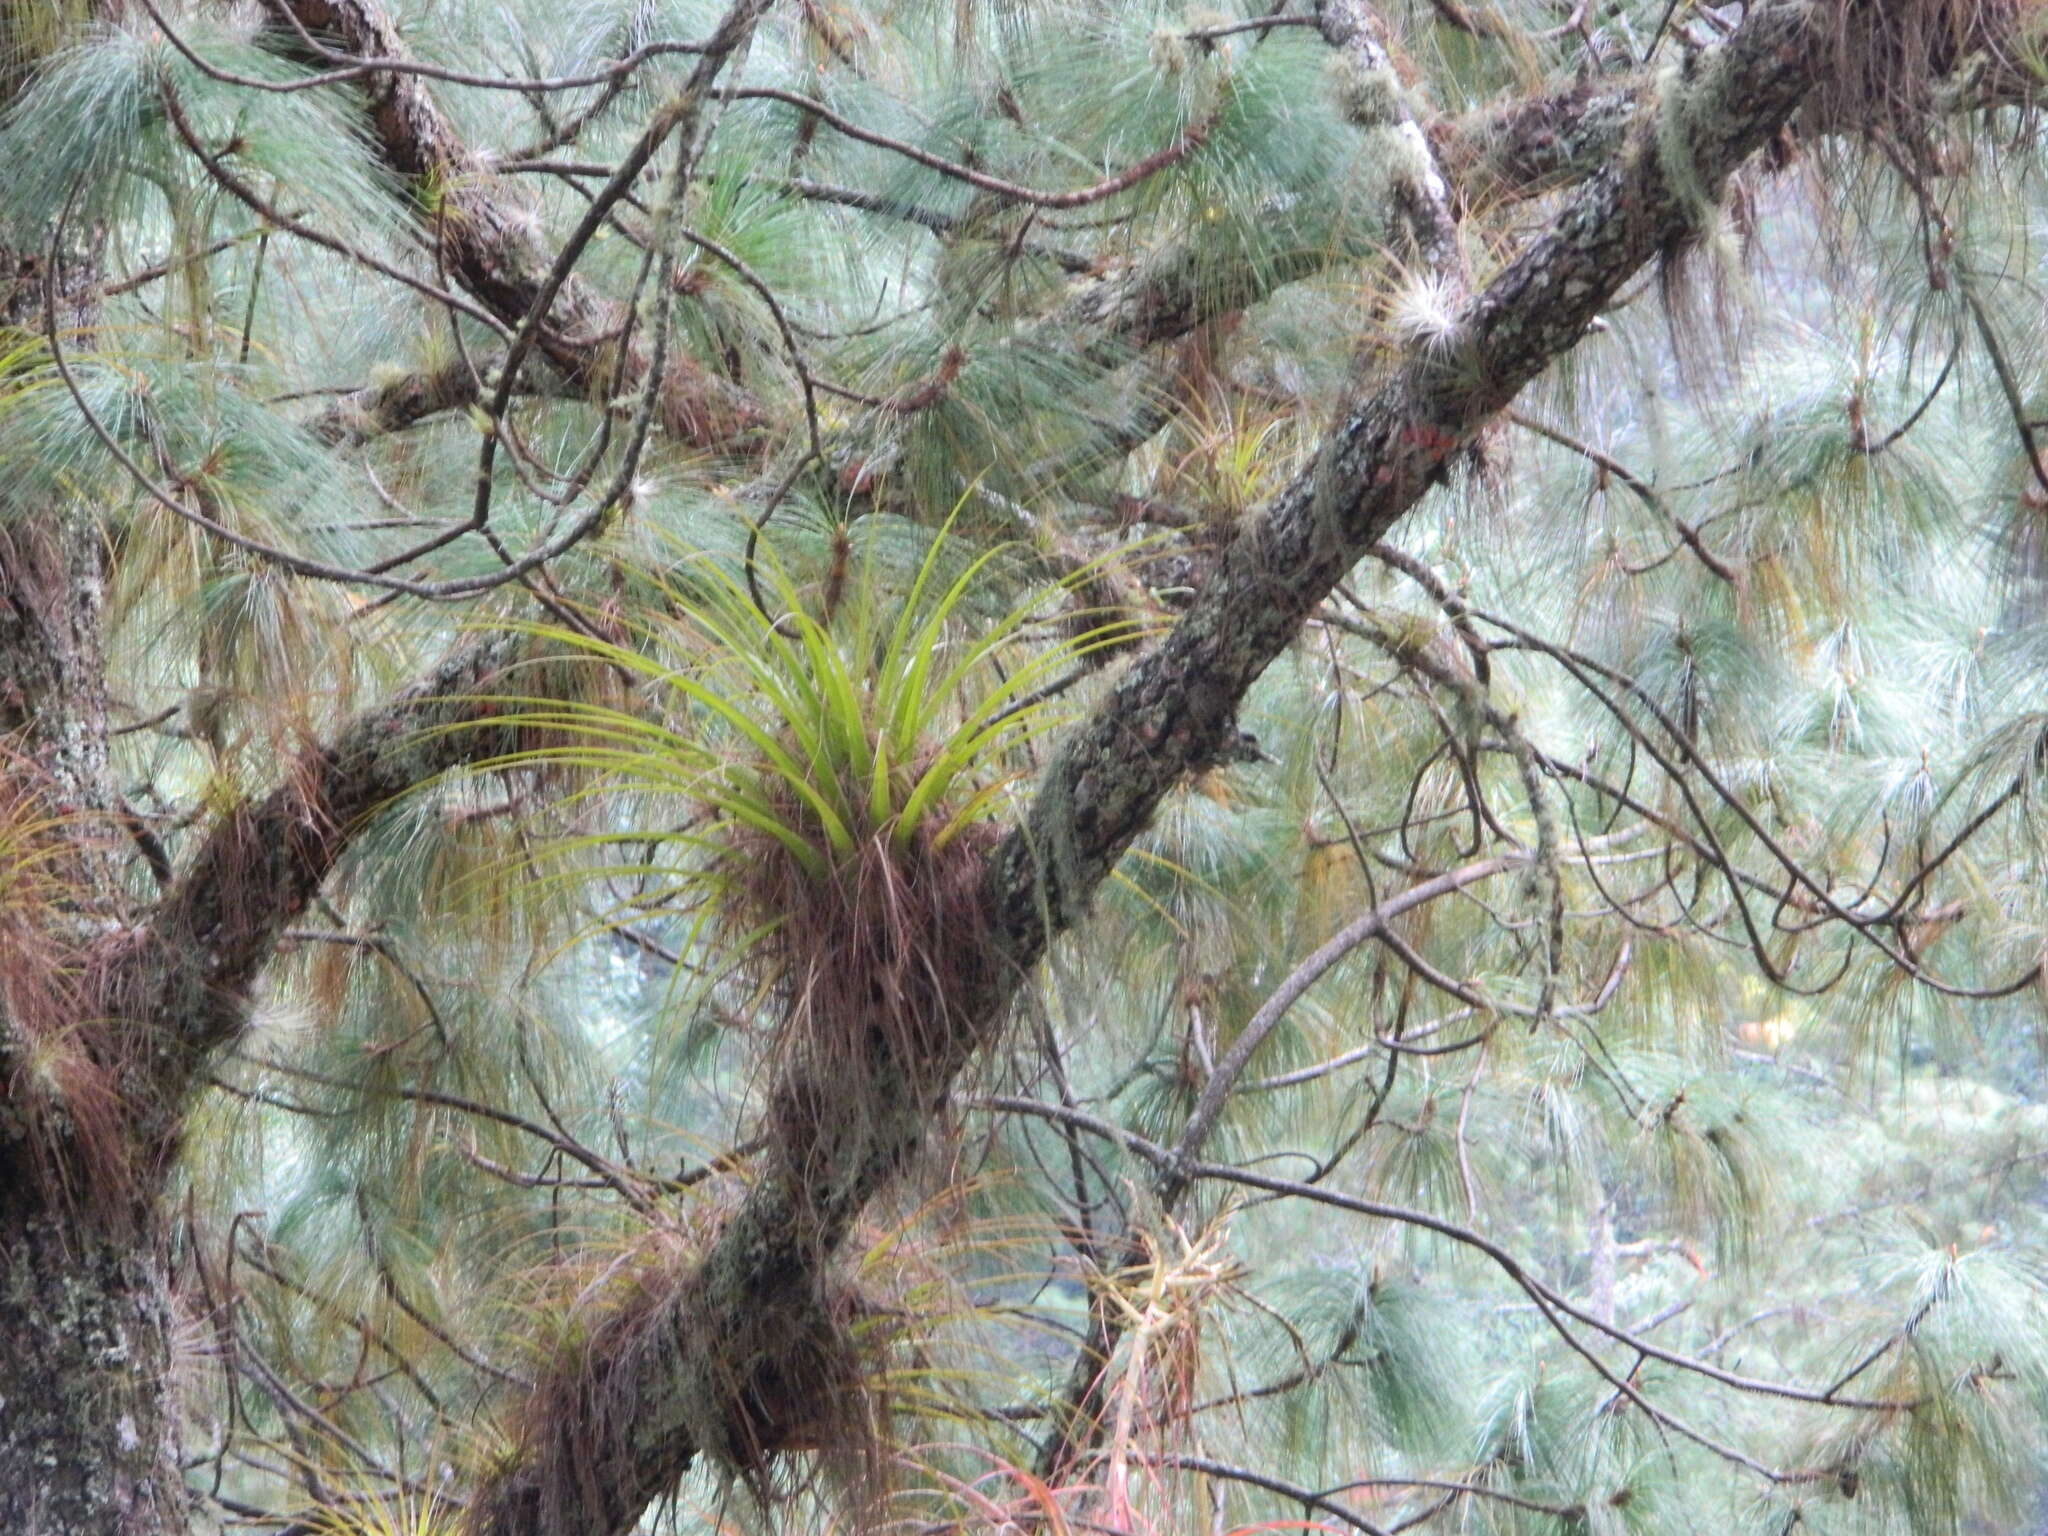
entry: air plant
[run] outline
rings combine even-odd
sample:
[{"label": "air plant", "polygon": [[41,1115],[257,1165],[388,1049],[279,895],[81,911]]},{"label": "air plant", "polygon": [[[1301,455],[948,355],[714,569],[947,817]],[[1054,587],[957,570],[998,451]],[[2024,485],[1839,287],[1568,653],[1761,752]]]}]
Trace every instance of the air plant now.
[{"label": "air plant", "polygon": [[459,1528],[460,1507],[430,1494],[415,1494],[402,1486],[390,1497],[347,1497],[299,1519],[295,1528],[314,1536],[454,1536]]},{"label": "air plant", "polygon": [[777,1038],[854,1068],[878,1046],[894,1056],[946,1021],[989,964],[980,915],[979,871],[993,819],[1028,761],[1029,744],[1049,727],[1063,684],[1090,651],[1127,638],[1128,619],[1089,627],[1047,643],[1027,634],[1048,605],[1097,573],[1088,566],[990,616],[993,594],[1013,552],[1000,545],[961,559],[951,519],[899,591],[840,529],[822,587],[807,593],[767,548],[750,569],[693,558],[662,585],[662,604],[618,640],[562,628],[531,628],[553,653],[613,670],[631,684],[623,701],[511,699],[496,720],[546,737],[514,761],[581,777],[570,803],[677,801],[685,808],[677,829],[635,839],[659,857],[634,867],[619,864],[611,825],[560,841],[556,853],[598,853],[601,873],[642,887],[633,914],[655,907],[695,913],[697,931],[737,950],[757,980],[780,999]]}]

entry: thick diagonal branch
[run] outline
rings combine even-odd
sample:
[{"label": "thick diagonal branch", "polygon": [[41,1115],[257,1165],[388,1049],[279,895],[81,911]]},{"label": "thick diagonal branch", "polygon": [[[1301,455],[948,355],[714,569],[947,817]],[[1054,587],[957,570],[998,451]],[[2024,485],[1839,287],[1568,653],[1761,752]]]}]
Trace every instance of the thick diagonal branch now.
[{"label": "thick diagonal branch", "polygon": [[112,1000],[153,1027],[157,1060],[153,1110],[162,1136],[172,1136],[208,1053],[239,1031],[250,987],[284,932],[305,910],[352,840],[381,808],[462,764],[502,755],[515,745],[508,730],[490,728],[494,697],[508,690],[505,675],[532,646],[522,635],[492,635],[459,645],[439,665],[290,762],[279,787],[222,815],[154,912],[114,986],[124,995]]},{"label": "thick diagonal branch", "polygon": [[[513,202],[486,162],[461,139],[418,74],[382,72],[366,76],[360,83],[372,135],[383,162],[419,193],[438,261],[455,281],[509,328],[525,322],[550,283],[556,258],[527,210]],[[610,389],[620,347],[628,342],[628,309],[571,272],[537,315],[535,349],[567,382],[592,391]],[[726,446],[764,419],[760,406],[745,390],[683,358],[670,358],[664,419],[671,432],[700,447]],[[404,59],[407,51],[378,0],[274,0],[288,18],[330,50],[360,59]],[[629,354],[622,385],[635,383],[640,360]],[[347,424],[337,423],[322,432],[334,438],[350,436]]]},{"label": "thick diagonal branch", "polygon": [[[1593,179],[1552,228],[1461,312],[1454,336],[1418,346],[1342,420],[1317,460],[1227,549],[1214,575],[1175,629],[1119,682],[1048,768],[1027,819],[991,857],[985,894],[1002,964],[975,996],[921,1038],[918,1058],[878,1059],[865,1107],[836,1120],[832,1085],[792,1073],[777,1097],[825,1116],[801,1152],[772,1158],[701,1264],[632,1357],[608,1377],[606,1422],[542,1424],[517,1458],[476,1494],[467,1519],[474,1536],[614,1536],[675,1481],[707,1441],[704,1403],[737,1400],[781,1375],[778,1323],[795,1324],[821,1303],[826,1265],[862,1208],[916,1149],[955,1072],[998,1035],[1010,995],[1056,933],[1080,919],[1091,896],[1176,783],[1222,750],[1243,695],[1355,561],[1435,484],[1473,434],[1555,358],[1570,350],[1624,282],[1701,215],[1695,189],[1715,186],[1784,125],[1811,79],[1821,12],[1804,0],[1774,0],[1701,60],[1664,110],[1692,155],[1675,177],[1652,141],[1638,139]],[[560,1499],[548,1476],[580,1461],[615,1495],[598,1507]]]}]

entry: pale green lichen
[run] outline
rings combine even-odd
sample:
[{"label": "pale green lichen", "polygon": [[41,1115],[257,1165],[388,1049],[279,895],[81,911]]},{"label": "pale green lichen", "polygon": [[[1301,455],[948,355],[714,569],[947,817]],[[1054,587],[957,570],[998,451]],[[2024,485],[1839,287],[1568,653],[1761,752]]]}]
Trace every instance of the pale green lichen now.
[{"label": "pale green lichen", "polygon": [[1332,55],[1325,73],[1337,109],[1345,120],[1364,130],[1385,128],[1404,120],[1410,114],[1398,79],[1390,66],[1372,64],[1348,49]]},{"label": "pale green lichen", "polygon": [[1696,121],[1689,87],[1691,71],[1687,61],[1676,61],[1665,66],[1658,74],[1652,90],[1654,109],[1652,116],[1655,149],[1662,172],[1674,195],[1702,220],[1713,205],[1714,193],[1702,176],[1695,155]]}]

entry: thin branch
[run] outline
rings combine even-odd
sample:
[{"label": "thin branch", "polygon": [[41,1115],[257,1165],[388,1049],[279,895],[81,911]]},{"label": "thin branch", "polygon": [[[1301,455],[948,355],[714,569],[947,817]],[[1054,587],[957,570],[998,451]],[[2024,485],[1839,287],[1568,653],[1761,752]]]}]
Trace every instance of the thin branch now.
[{"label": "thin branch", "polygon": [[889,151],[944,176],[1005,199],[1056,211],[1091,205],[1128,191],[1155,175],[1181,162],[1206,144],[1214,125],[1208,119],[1188,125],[1172,143],[1086,187],[1063,191],[1042,191],[947,159],[908,142],[856,124],[815,100],[777,87],[735,87],[719,93],[726,100],[770,100],[802,110],[845,137]]}]

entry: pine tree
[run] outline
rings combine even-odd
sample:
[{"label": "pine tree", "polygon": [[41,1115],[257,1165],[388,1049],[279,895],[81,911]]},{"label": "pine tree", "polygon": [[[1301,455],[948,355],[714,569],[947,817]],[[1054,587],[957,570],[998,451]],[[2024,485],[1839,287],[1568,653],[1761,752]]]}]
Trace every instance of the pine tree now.
[{"label": "pine tree", "polygon": [[2043,337],[2033,292],[2042,8],[2026,0],[1289,0],[1227,14],[1160,4],[277,0],[0,0],[0,1215],[0,1530],[46,1536],[165,1536],[232,1527],[338,1536],[603,1536],[635,1530],[2026,1531],[2040,1518],[2048,1389],[2044,1071]]}]

